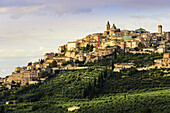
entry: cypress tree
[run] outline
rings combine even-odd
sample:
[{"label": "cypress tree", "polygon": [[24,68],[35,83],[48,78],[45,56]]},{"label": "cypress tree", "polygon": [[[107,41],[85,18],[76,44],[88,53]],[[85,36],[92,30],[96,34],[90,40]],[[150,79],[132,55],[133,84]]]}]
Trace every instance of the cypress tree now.
[{"label": "cypress tree", "polygon": [[123,53],[124,59],[126,55],[125,50],[124,48]]},{"label": "cypress tree", "polygon": [[87,89],[84,87],[83,97],[86,98],[87,94]]},{"label": "cypress tree", "polygon": [[114,55],[114,60],[118,59],[117,58],[117,50],[115,48]]},{"label": "cypress tree", "polygon": [[94,96],[96,92],[95,93],[96,85],[96,78],[94,76],[94,80],[93,89],[93,96]]},{"label": "cypress tree", "polygon": [[101,77],[100,76],[102,75],[98,76],[98,85],[97,83],[98,87],[99,89],[100,87],[100,83]]},{"label": "cypress tree", "polygon": [[113,73],[113,70],[110,70],[110,73],[108,74],[107,79],[111,79],[109,78],[112,77]]},{"label": "cypress tree", "polygon": [[113,57],[111,62],[112,70],[114,70],[114,63],[117,58],[117,50],[115,48],[115,51],[113,53]]},{"label": "cypress tree", "polygon": [[94,87],[96,87],[96,78],[94,76]]},{"label": "cypress tree", "polygon": [[103,76],[101,72],[100,83],[100,89],[102,89],[103,85]]},{"label": "cypress tree", "polygon": [[92,87],[90,81],[89,82],[88,89],[88,93],[89,99],[92,99],[93,95]]},{"label": "cypress tree", "polygon": [[112,57],[112,60],[111,65],[113,71],[114,68],[114,62]]},{"label": "cypress tree", "polygon": [[106,68],[104,71],[104,77],[106,80],[107,76],[107,65]]}]

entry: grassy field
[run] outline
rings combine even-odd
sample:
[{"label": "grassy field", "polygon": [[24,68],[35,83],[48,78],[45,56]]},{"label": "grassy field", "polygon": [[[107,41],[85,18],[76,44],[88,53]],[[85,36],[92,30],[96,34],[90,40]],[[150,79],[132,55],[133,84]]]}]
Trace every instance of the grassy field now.
[{"label": "grassy field", "polygon": [[[0,95],[1,102],[4,102],[8,100],[16,100],[18,104],[14,105],[6,105],[1,104],[0,108],[0,112],[13,113],[45,113],[68,112],[68,107],[77,106],[81,108],[73,112],[86,113],[141,113],[169,113],[168,109],[170,109],[170,77],[163,76],[168,73],[164,73],[161,69],[155,69],[142,71],[138,71],[134,68],[132,68],[125,70],[120,73],[115,73],[108,69],[101,69],[91,68],[83,70],[75,70],[69,71],[67,70],[58,72],[54,75],[49,76],[47,80],[41,83],[34,85],[30,85],[8,91],[1,92]],[[84,96],[85,88],[88,95]],[[90,98],[91,92],[93,94]]]},{"label": "grassy field", "polygon": [[15,105],[8,106],[8,112],[10,113],[10,108],[16,111],[11,111],[11,112],[24,113],[22,112],[37,113],[45,113],[68,112],[67,108],[73,106],[78,106],[81,108],[73,112],[92,113],[92,112],[99,113],[169,113],[170,105],[170,88],[161,88],[163,89],[158,88],[154,89],[149,89],[151,90],[145,92],[141,90],[142,93],[135,93],[127,94],[129,93],[113,94],[107,94],[103,96],[101,95],[97,98],[91,99],[93,100],[83,99],[77,99],[61,100],[50,100],[34,102],[22,103]]}]

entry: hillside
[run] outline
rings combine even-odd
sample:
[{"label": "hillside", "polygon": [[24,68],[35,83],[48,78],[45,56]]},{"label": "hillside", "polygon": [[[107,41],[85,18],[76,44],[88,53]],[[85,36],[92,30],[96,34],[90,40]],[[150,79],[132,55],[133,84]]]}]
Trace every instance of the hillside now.
[{"label": "hillside", "polygon": [[170,77],[164,75],[169,74],[169,68],[165,74],[165,69],[155,69],[143,71],[138,71],[134,68],[127,69],[119,73],[112,72],[110,69],[104,68],[98,68],[92,67],[85,70],[71,70],[59,71],[54,75],[49,75],[48,79],[42,83],[39,83],[35,85],[30,85],[22,87],[18,89],[14,89],[10,91],[5,91],[1,92],[0,98],[3,103],[8,100],[16,100],[17,104],[1,105],[1,112],[5,111],[8,113],[12,112],[23,113],[23,112],[36,113],[42,112],[46,113],[47,111],[52,113],[55,112],[67,112],[67,108],[73,106],[79,106],[80,109],[74,111],[81,112],[130,112],[142,112],[146,113],[146,111],[159,112],[163,112],[167,113],[170,105],[170,94],[169,96],[170,88]]},{"label": "hillside", "polygon": [[[118,56],[117,57],[114,61],[114,63],[135,63],[135,66],[138,67],[142,67],[149,66],[154,64],[154,60],[157,59],[158,59],[162,58],[162,54],[155,53],[149,54],[137,54],[127,53],[119,52]],[[84,65],[89,66],[89,65],[93,66],[95,65],[98,66],[111,66],[111,62],[110,62],[112,58],[113,57],[114,59],[114,56],[106,56],[104,58],[97,60],[99,61],[94,62],[90,62]]]}]

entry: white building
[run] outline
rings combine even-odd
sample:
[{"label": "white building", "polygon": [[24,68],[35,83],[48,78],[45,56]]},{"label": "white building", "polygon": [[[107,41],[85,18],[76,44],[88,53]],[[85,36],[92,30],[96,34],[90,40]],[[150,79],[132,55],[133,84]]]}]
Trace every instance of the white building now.
[{"label": "white building", "polygon": [[157,50],[158,53],[162,53],[165,52],[165,48],[161,47],[158,47]]},{"label": "white building", "polygon": [[169,40],[170,40],[170,32],[166,32],[166,39]]},{"label": "white building", "polygon": [[149,51],[154,52],[156,50],[153,48],[143,48],[143,51]]},{"label": "white building", "polygon": [[161,44],[161,46],[160,44],[158,48],[157,46],[157,51],[158,53],[162,53],[166,51],[168,48],[168,46],[164,44]]},{"label": "white building", "polygon": [[132,46],[130,41],[127,41],[126,43],[126,47],[132,48],[130,47]]},{"label": "white building", "polygon": [[75,50],[77,47],[77,42],[68,42],[67,45],[67,49],[70,50]]},{"label": "white building", "polygon": [[132,48],[138,47],[138,45],[137,41],[132,41]]}]

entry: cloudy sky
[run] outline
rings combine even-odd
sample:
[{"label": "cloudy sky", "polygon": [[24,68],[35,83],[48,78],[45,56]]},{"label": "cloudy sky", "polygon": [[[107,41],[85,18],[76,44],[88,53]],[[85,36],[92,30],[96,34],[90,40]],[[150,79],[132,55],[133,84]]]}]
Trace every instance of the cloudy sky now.
[{"label": "cloudy sky", "polygon": [[25,66],[28,62],[33,61],[38,61],[39,58],[43,58],[43,55],[47,52],[57,52],[58,46],[65,44],[69,41],[73,41],[85,37],[86,35],[98,32],[103,32],[105,29],[105,25],[109,19],[111,24],[115,23],[118,28],[124,29],[128,29],[132,30],[141,27],[152,32],[156,32],[158,23],[163,25],[163,31],[170,31],[170,20],[169,22],[170,14],[170,6],[169,8],[170,0],[0,0],[0,77],[4,77],[11,74],[17,66]]}]

